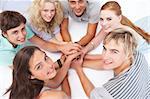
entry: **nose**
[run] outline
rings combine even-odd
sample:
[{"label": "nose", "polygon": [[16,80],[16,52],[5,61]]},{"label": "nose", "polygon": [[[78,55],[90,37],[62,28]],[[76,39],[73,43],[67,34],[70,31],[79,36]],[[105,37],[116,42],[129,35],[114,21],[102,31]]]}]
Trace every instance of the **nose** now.
[{"label": "nose", "polygon": [[26,33],[25,33],[22,31],[20,31],[19,34],[19,38],[24,38]]},{"label": "nose", "polygon": [[109,62],[107,61],[111,62],[112,61],[112,57],[111,59],[109,52],[103,52],[102,56],[104,61],[107,62],[105,61]]},{"label": "nose", "polygon": [[108,23],[108,22],[104,20],[104,21],[101,22],[101,25],[104,27],[106,27]]},{"label": "nose", "polygon": [[53,69],[53,64],[52,64],[48,62],[44,62],[44,66],[48,69]]},{"label": "nose", "polygon": [[51,11],[50,11],[46,14],[50,17],[52,16],[52,15]]},{"label": "nose", "polygon": [[78,2],[75,4],[75,8],[78,9],[80,8],[80,6]]}]

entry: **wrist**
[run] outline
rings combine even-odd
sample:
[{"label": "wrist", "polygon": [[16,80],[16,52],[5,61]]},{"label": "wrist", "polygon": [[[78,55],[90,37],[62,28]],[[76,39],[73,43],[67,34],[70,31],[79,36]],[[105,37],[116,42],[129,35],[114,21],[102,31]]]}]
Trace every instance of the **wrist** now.
[{"label": "wrist", "polygon": [[78,75],[82,74],[83,73],[83,69],[81,68],[76,68],[76,71]]},{"label": "wrist", "polygon": [[61,68],[63,64],[62,63],[60,58],[59,60],[58,58],[57,63],[59,67],[60,68]]}]

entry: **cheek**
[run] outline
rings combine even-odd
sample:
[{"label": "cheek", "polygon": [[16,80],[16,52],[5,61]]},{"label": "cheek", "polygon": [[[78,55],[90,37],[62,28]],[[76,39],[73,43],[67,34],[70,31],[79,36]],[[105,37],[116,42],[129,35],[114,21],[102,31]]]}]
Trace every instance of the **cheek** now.
[{"label": "cheek", "polygon": [[25,36],[26,36],[27,33],[25,29],[23,32],[24,37]]},{"label": "cheek", "polygon": [[44,12],[41,12],[41,16],[44,20],[45,14]]},{"label": "cheek", "polygon": [[44,73],[47,73],[43,71],[42,73],[42,71],[35,74],[37,75],[35,77],[40,80],[44,80],[46,76],[47,75]]}]

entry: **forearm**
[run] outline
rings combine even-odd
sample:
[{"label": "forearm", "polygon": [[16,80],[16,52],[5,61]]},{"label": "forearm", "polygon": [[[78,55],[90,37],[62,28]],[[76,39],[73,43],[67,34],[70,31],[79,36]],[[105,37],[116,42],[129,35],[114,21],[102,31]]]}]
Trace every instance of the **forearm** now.
[{"label": "forearm", "polygon": [[83,67],[89,68],[97,70],[103,70],[104,68],[103,67],[104,65],[102,60],[101,59],[95,60],[90,60],[84,59],[83,63]]},{"label": "forearm", "polygon": [[62,89],[67,95],[68,96],[70,97],[71,96],[70,85],[69,87],[68,77],[66,76],[62,83]]},{"label": "forearm", "polygon": [[98,46],[103,40],[107,34],[108,33],[104,33],[104,31],[100,31],[90,42],[86,47],[85,45],[84,51],[85,49],[85,53],[86,53],[92,50]]},{"label": "forearm", "polygon": [[60,51],[60,48],[59,50],[60,46],[59,44],[58,44],[46,41],[45,41],[42,39],[36,36],[34,36],[30,39],[29,40],[29,41],[35,44],[41,48],[48,51],[55,52]]},{"label": "forearm", "polygon": [[102,55],[101,54],[97,54],[93,55],[94,54],[87,54],[84,56],[84,60],[85,59],[93,60],[102,59]]},{"label": "forearm", "polygon": [[71,37],[69,32],[67,31],[63,31],[62,33],[62,37],[64,42],[70,42],[71,41]]},{"label": "forearm", "polygon": [[97,25],[97,23],[88,23],[87,32],[85,36],[80,39],[80,41],[78,41],[79,44],[83,46],[87,45],[94,37],[96,33]]},{"label": "forearm", "polygon": [[[52,79],[52,80],[51,79],[48,85],[49,86],[53,88],[56,88],[61,85],[60,84],[62,83],[63,80],[64,80],[64,78],[66,77],[69,68],[70,68],[71,61],[66,60],[63,65],[58,71],[56,75],[55,78]],[[53,83],[53,84],[52,83]],[[51,86],[52,85],[52,86]]]},{"label": "forearm", "polygon": [[92,35],[87,35],[89,34],[86,35],[79,40],[81,41],[78,41],[78,44],[82,46],[84,46],[88,44],[94,37],[93,33]]},{"label": "forearm", "polygon": [[82,69],[78,69],[77,71],[77,75],[78,74],[82,85],[85,92],[88,97],[89,97],[91,92],[94,88],[94,86],[86,76],[83,71]]},{"label": "forearm", "polygon": [[61,24],[61,33],[62,37],[65,42],[70,42],[71,41],[71,37],[69,32],[68,29],[68,21],[69,19],[68,18],[64,18],[64,19]]}]

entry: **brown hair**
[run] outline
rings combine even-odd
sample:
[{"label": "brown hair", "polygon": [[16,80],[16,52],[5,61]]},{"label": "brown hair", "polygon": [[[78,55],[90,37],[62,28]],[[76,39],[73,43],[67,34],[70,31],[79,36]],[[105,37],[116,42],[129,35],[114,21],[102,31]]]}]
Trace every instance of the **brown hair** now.
[{"label": "brown hair", "polygon": [[25,25],[26,21],[25,17],[18,12],[14,11],[4,11],[0,13],[0,28],[2,31],[3,32],[7,32],[7,30],[17,27],[22,23],[24,23]]},{"label": "brown hair", "polygon": [[132,23],[127,17],[123,16],[122,14],[121,7],[116,1],[108,1],[110,2],[106,2],[101,8],[101,10],[113,10],[116,14],[116,15],[120,16],[118,15],[122,15],[122,19],[121,20],[121,24],[125,25],[130,27],[134,30],[140,35],[149,43],[150,43],[150,35],[140,28]]},{"label": "brown hair", "polygon": [[9,99],[36,99],[40,93],[40,92],[44,85],[44,81],[43,81],[36,79],[31,79],[31,76],[32,74],[29,69],[30,68],[29,63],[30,59],[33,55],[36,50],[41,50],[37,47],[33,46],[28,46],[26,47],[25,47],[18,52],[15,57],[13,61],[13,81],[11,87],[8,89],[6,93],[10,91],[10,94]]}]

